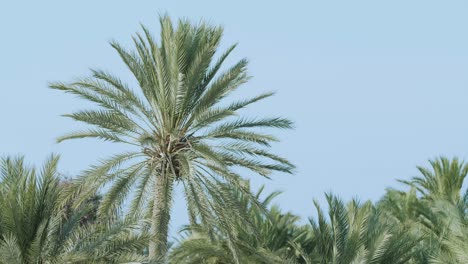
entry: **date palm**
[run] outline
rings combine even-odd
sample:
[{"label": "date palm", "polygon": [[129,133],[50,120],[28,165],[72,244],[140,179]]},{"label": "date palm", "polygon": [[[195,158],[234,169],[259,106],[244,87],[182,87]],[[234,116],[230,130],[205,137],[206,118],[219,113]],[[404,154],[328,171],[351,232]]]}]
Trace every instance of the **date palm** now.
[{"label": "date palm", "polygon": [[388,221],[401,227],[408,227],[408,234],[418,241],[414,251],[413,263],[464,263],[455,259],[464,255],[457,254],[466,246],[466,242],[459,238],[463,236],[463,221],[466,221],[467,193],[462,197],[462,189],[464,180],[468,172],[468,166],[457,158],[449,159],[442,157],[429,161],[431,168],[417,167],[421,175],[413,178],[408,181],[400,181],[412,188],[408,191],[403,191],[392,189],[388,189],[384,197],[379,201],[378,206]]},{"label": "date palm", "polygon": [[129,219],[110,223],[92,223],[80,221],[91,211],[92,207],[84,206],[73,211],[67,211],[62,202],[64,197],[56,169],[58,158],[52,156],[40,171],[25,165],[23,158],[7,158],[0,160],[0,264],[67,263],[126,263],[130,261],[141,261],[146,259],[142,251],[148,240],[147,236],[138,234],[132,231],[137,227],[134,222]]},{"label": "date palm", "polygon": [[[79,180],[82,192],[92,192],[109,183],[113,183],[104,197],[99,212],[104,215],[117,211],[126,197],[132,197],[127,213],[136,214],[144,212],[151,217],[151,232],[155,239],[150,244],[150,258],[156,258],[166,254],[169,221],[174,184],[179,183],[183,186],[191,222],[199,222],[211,227],[216,226],[227,231],[231,230],[226,209],[217,202],[223,199],[222,189],[217,186],[219,182],[226,182],[248,193],[242,185],[236,167],[245,168],[267,178],[273,171],[291,172],[293,166],[286,160],[269,152],[269,145],[278,139],[258,128],[291,128],[291,121],[281,118],[244,118],[239,111],[249,105],[272,95],[268,93],[244,100],[229,103],[223,100],[249,79],[246,69],[248,60],[243,59],[222,71],[223,63],[236,45],[231,46],[222,54],[215,58],[223,32],[222,28],[203,24],[194,25],[181,19],[175,27],[167,16],[160,18],[161,32],[159,44],[146,28],[142,27],[143,33],[133,37],[135,51],[128,51],[113,41],[112,46],[117,52],[136,80],[134,89],[115,76],[100,70],[92,70],[92,77],[68,84],[54,83],[51,87],[73,94],[97,104],[99,109],[79,111],[65,116],[92,125],[89,129],[76,132],[60,137],[58,141],[80,138],[94,138],[127,144],[129,151],[111,157],[92,167]],[[227,234],[228,239],[233,239],[233,234]]]},{"label": "date palm", "polygon": [[431,168],[417,167],[422,176],[413,177],[410,181],[400,181],[412,188],[409,192],[404,192],[390,189],[378,205],[385,211],[388,218],[396,220],[397,224],[411,226],[412,233],[419,241],[414,259],[416,263],[463,263],[463,254],[459,254],[466,246],[466,241],[463,237],[465,231],[467,207],[467,193],[462,197],[464,179],[468,173],[468,165],[456,158],[449,160],[443,157],[430,161]]},{"label": "date palm", "polygon": [[410,263],[429,263],[432,253],[437,251],[439,246],[439,236],[438,232],[434,232],[434,227],[442,227],[438,221],[439,218],[434,215],[428,201],[420,199],[417,194],[416,188],[412,187],[409,191],[403,191],[391,188],[387,189],[386,193],[379,201],[376,206],[381,212],[384,218],[390,224],[406,230],[407,235],[411,237],[414,241],[418,241],[414,248],[412,260]]},{"label": "date palm", "polygon": [[381,212],[368,202],[362,204],[355,200],[345,204],[337,197],[332,195],[327,194],[326,197],[328,204],[328,219],[316,201],[315,204],[317,211],[317,220],[310,218],[311,230],[314,242],[311,248],[306,249],[296,246],[297,251],[302,252],[303,262],[308,264],[319,263],[345,264],[352,263],[408,263],[412,256],[413,249],[416,244],[416,240],[406,234],[406,230],[396,226],[388,225],[381,216]]},{"label": "date palm", "polygon": [[441,221],[441,225],[444,229],[444,233],[440,236],[440,248],[431,252],[431,263],[452,263],[457,264],[468,263],[468,221],[467,212],[456,206],[446,201],[440,201],[436,206]]},{"label": "date palm", "polygon": [[456,158],[451,160],[443,157],[429,161],[432,168],[417,167],[421,174],[421,176],[414,177],[409,181],[400,181],[408,185],[414,186],[423,197],[431,200],[441,199],[449,201],[455,204],[463,202],[464,197],[462,197],[462,188],[464,180],[468,174],[468,165]]},{"label": "date palm", "polygon": [[[298,226],[299,217],[295,216],[290,213],[283,213],[277,206],[273,206],[266,211],[260,208],[242,193],[234,189],[230,188],[232,197],[241,205],[243,211],[248,215],[245,219],[241,219],[234,227],[239,235],[237,241],[239,252],[239,258],[241,263],[253,263],[257,264],[266,263],[270,264],[277,263],[283,264],[295,257],[293,248],[290,243],[296,242],[306,235],[304,229]],[[225,239],[224,240],[223,234],[217,233],[212,238],[208,233],[203,226],[197,226],[193,225],[186,228],[187,233],[185,238],[171,251],[170,257],[171,263],[190,264],[194,263],[215,264],[222,264],[235,263],[234,258]],[[261,202],[262,207],[268,207],[274,197],[280,194],[279,192],[274,192],[261,199],[264,188],[262,187],[255,195]],[[244,223],[246,219],[251,224]]]}]

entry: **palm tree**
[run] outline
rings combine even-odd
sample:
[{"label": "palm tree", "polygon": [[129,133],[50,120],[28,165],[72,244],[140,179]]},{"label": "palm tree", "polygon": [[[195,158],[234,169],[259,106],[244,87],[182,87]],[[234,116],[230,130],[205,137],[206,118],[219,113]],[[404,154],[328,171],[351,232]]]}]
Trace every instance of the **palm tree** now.
[{"label": "palm tree", "polygon": [[468,259],[468,216],[466,211],[446,200],[436,200],[431,204],[432,214],[425,220],[430,224],[428,230],[432,236],[436,237],[437,247],[428,254],[431,261],[431,263],[449,263],[458,264],[467,263]]},{"label": "palm tree", "polygon": [[223,99],[249,80],[246,70],[247,60],[243,59],[221,73],[222,64],[237,45],[230,46],[215,62],[215,54],[219,46],[223,30],[219,27],[214,27],[201,23],[195,26],[181,19],[175,29],[168,16],[160,17],[161,30],[159,45],[146,28],[142,26],[143,34],[137,34],[133,39],[136,51],[128,51],[115,42],[111,44],[136,79],[136,89],[132,89],[118,78],[104,71],[94,70],[91,77],[70,84],[54,83],[51,87],[73,94],[97,104],[99,109],[79,111],[65,116],[92,125],[89,129],[72,133],[59,138],[59,142],[64,140],[89,137],[126,144],[133,150],[113,156],[88,170],[79,180],[81,192],[93,193],[105,184],[112,182],[112,186],[104,196],[98,213],[105,215],[117,211],[130,192],[132,200],[127,213],[134,215],[142,212],[151,217],[151,233],[154,237],[149,248],[150,258],[166,255],[168,229],[174,184],[179,183],[183,186],[190,218],[193,223],[198,221],[209,227],[219,226],[227,232],[228,240],[232,241],[227,215],[229,209],[218,205],[223,198],[222,188],[217,187],[219,182],[226,182],[248,193],[241,183],[241,177],[233,168],[245,168],[267,178],[273,171],[291,172],[294,166],[283,158],[271,153],[267,148],[277,140],[274,136],[254,130],[260,128],[291,128],[291,121],[281,118],[243,118],[238,111],[273,94],[267,93],[248,99],[226,104]]},{"label": "palm tree", "polygon": [[92,206],[84,206],[72,212],[68,212],[62,203],[64,197],[56,169],[58,157],[54,156],[49,159],[40,171],[29,167],[24,164],[24,158],[7,158],[0,160],[0,264],[67,263],[125,263],[131,261],[145,260],[142,251],[148,240],[146,236],[135,233],[137,226],[131,219],[98,224],[82,223],[83,218],[91,211]]},{"label": "palm tree", "polygon": [[397,226],[406,230],[407,235],[411,237],[414,241],[418,241],[414,248],[413,252],[412,263],[418,263],[425,264],[430,263],[431,259],[435,252],[439,252],[441,247],[441,240],[447,230],[447,226],[444,220],[445,216],[439,213],[436,205],[442,202],[449,203],[444,200],[434,200],[427,197],[423,199],[419,198],[414,187],[407,192],[400,191],[393,189],[388,189],[387,192],[377,204],[378,209],[381,211],[383,216],[390,225]]},{"label": "palm tree", "polygon": [[415,187],[425,198],[429,198],[434,200],[439,199],[447,200],[455,204],[459,203],[462,200],[461,193],[463,183],[468,173],[468,165],[456,158],[450,160],[444,157],[443,157],[429,161],[432,168],[417,167],[421,174],[419,177],[414,177],[409,181],[400,181],[406,184]]},{"label": "palm tree", "polygon": [[413,248],[416,243],[411,237],[407,235],[405,229],[401,229],[397,226],[387,225],[382,217],[380,212],[369,202],[362,204],[354,200],[345,205],[340,199],[327,193],[326,197],[328,204],[328,220],[316,201],[315,204],[317,211],[317,220],[310,219],[312,236],[314,241],[312,248],[306,249],[296,246],[296,249],[301,252],[304,262],[308,264],[317,263],[343,264],[354,263],[406,263],[411,259]]},{"label": "palm tree", "polygon": [[378,201],[376,205],[380,210],[384,214],[388,221],[392,221],[396,224],[409,227],[413,225],[414,222],[418,220],[420,213],[421,202],[417,196],[415,188],[413,188],[407,192],[401,191],[394,189],[390,188],[386,190],[385,195]]},{"label": "palm tree", "polygon": [[[283,213],[277,206],[273,206],[267,210],[263,210],[263,207],[268,207],[274,197],[278,196],[281,193],[277,192],[271,193],[261,200],[262,209],[260,208],[248,197],[237,190],[231,188],[231,193],[242,207],[247,216],[243,218],[238,218],[239,222],[234,227],[238,235],[237,244],[237,248],[239,248],[238,257],[241,263],[264,264],[276,263],[281,264],[287,263],[288,260],[294,260],[294,250],[291,243],[303,241],[306,234],[306,230],[298,226],[299,217],[289,213]],[[187,234],[184,238],[171,252],[170,257],[171,263],[192,264],[198,263],[211,264],[224,264],[235,263],[234,258],[222,233],[209,234],[203,226],[195,226],[193,225],[186,228]],[[255,196],[260,199],[264,188],[262,186]],[[249,222],[245,224],[245,219]]]},{"label": "palm tree", "polygon": [[455,158],[451,160],[444,157],[430,161],[431,168],[417,167],[422,176],[412,178],[410,181],[401,181],[412,188],[407,192],[390,189],[383,198],[379,201],[378,206],[385,215],[386,219],[396,225],[407,227],[410,235],[419,242],[415,248],[413,259],[415,263],[465,263],[457,261],[452,252],[457,252],[451,248],[465,248],[464,242],[458,238],[464,231],[460,226],[465,226],[467,210],[467,192],[462,198],[462,186],[468,171],[468,165]]}]

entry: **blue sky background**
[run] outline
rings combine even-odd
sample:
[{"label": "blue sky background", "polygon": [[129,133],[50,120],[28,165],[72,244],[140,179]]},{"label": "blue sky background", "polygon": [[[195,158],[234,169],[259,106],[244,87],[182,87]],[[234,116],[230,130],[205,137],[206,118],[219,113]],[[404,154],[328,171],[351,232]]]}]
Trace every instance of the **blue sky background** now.
[{"label": "blue sky background", "polygon": [[[292,160],[298,167],[296,175],[275,175],[272,181],[255,178],[252,185],[267,184],[269,190],[283,190],[284,194],[276,201],[281,207],[305,217],[314,214],[312,199],[316,198],[323,202],[323,192],[332,191],[346,199],[355,198],[377,200],[388,186],[400,186],[394,181],[417,175],[415,165],[427,165],[427,159],[441,155],[467,157],[468,149],[468,37],[466,33],[468,1],[403,1],[202,1],[45,1],[4,1],[0,6],[0,154],[25,154],[30,162],[38,165],[52,152],[62,154],[61,170],[73,176],[93,162],[125,148],[92,140],[71,141],[60,144],[53,142],[57,136],[83,126],[59,116],[87,106],[83,101],[47,88],[48,81],[69,81],[88,74],[89,67],[108,70],[129,81],[131,77],[108,42],[113,39],[130,46],[130,36],[139,29],[140,21],[158,34],[157,14],[166,12],[173,18],[186,17],[197,22],[202,18],[225,27],[224,46],[240,42],[229,63],[245,57],[249,58],[252,81],[242,88],[238,96],[247,96],[270,90],[277,91],[277,96],[253,107],[248,114],[281,115],[295,120],[296,130],[280,134],[283,140],[274,150]],[[186,221],[182,195],[177,195],[173,213],[172,233]]]}]

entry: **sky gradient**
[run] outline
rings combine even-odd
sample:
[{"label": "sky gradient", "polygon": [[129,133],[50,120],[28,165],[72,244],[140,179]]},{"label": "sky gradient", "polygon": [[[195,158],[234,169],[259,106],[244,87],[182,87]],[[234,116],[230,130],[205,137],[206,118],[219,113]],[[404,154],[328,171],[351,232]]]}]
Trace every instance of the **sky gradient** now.
[{"label": "sky gradient", "polygon": [[[168,13],[172,18],[187,18],[196,22],[203,18],[213,24],[226,27],[222,46],[239,43],[228,64],[247,56],[250,61],[249,72],[254,78],[235,95],[245,97],[272,90],[278,95],[250,108],[249,115],[280,115],[294,120],[297,129],[279,133],[283,141],[273,147],[275,152],[287,157],[297,165],[296,175],[275,175],[271,181],[253,177],[253,187],[267,184],[267,190],[281,190],[285,193],[275,201],[284,209],[306,217],[314,214],[312,199],[323,201],[323,193],[330,190],[347,200],[353,197],[376,200],[383,195],[386,187],[397,186],[396,179],[405,179],[417,175],[416,165],[427,165],[427,160],[442,155],[466,159],[468,151],[468,108],[468,37],[466,33],[468,2],[464,1],[248,1],[54,1],[10,1],[0,5],[0,150],[0,154],[24,154],[31,163],[39,164],[51,153],[62,154],[60,169],[67,174],[74,175],[96,161],[126,148],[92,140],[80,140],[55,144],[55,138],[82,126],[59,115],[85,108],[84,101],[46,87],[49,81],[71,81],[75,78],[88,76],[90,67],[107,70],[131,82],[131,76],[108,43],[115,40],[129,47],[132,33],[140,30],[140,22],[159,35],[158,14]],[[173,211],[172,233],[186,221],[182,195],[177,195]]]}]

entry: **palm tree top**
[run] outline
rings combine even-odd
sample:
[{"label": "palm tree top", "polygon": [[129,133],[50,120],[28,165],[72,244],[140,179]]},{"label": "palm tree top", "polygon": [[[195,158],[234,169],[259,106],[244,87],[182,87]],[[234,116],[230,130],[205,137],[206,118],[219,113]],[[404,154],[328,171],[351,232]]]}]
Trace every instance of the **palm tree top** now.
[{"label": "palm tree top", "polygon": [[409,181],[399,181],[415,188],[421,194],[426,198],[447,200],[457,204],[460,200],[464,180],[468,174],[468,165],[463,161],[461,161],[457,158],[449,159],[445,157],[441,157],[433,160],[429,160],[430,168],[426,168],[421,166],[417,167],[421,175],[421,176],[414,177]]},{"label": "palm tree top", "polygon": [[[146,27],[142,26],[143,34],[138,33],[132,38],[137,51],[128,51],[114,41],[110,44],[116,50],[139,84],[137,92],[112,74],[99,70],[92,70],[92,77],[69,84],[59,83],[50,84],[52,88],[66,91],[97,104],[101,109],[79,111],[65,116],[92,126],[89,130],[75,132],[58,138],[59,142],[70,139],[92,137],[110,141],[125,143],[139,147],[147,158],[154,161],[165,159],[183,151],[196,149],[212,159],[216,159],[215,154],[227,154],[210,150],[207,146],[206,141],[222,139],[224,144],[220,146],[223,150],[237,148],[242,152],[271,158],[280,162],[279,166],[248,166],[258,168],[257,172],[265,176],[273,170],[291,172],[294,166],[285,160],[252,147],[252,144],[266,146],[277,140],[274,136],[251,131],[250,128],[292,128],[292,122],[284,118],[248,118],[239,116],[238,110],[274,94],[266,93],[249,99],[226,104],[221,101],[248,80],[246,59],[242,59],[224,72],[219,74],[221,66],[236,45],[231,46],[213,63],[215,52],[219,46],[223,30],[221,27],[211,27],[204,23],[195,26],[184,20],[180,20],[175,31],[169,17],[165,16],[160,18],[161,27],[160,46],[155,40]],[[242,145],[224,142],[225,138],[243,142]],[[249,160],[244,160],[245,165],[249,164]]]}]

